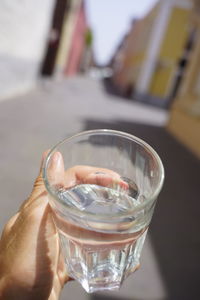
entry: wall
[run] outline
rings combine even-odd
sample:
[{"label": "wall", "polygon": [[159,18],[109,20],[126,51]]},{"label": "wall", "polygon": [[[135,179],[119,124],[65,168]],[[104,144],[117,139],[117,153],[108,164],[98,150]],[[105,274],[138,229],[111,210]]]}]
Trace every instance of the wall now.
[{"label": "wall", "polygon": [[170,114],[169,122],[167,128],[172,134],[184,144],[194,153],[200,158],[200,91],[199,87],[200,79],[200,13],[196,9],[193,18],[193,22],[191,22],[191,27],[196,28],[196,32],[194,41],[194,45],[191,53],[188,65],[184,79],[182,83],[180,91],[171,109]]},{"label": "wall", "polygon": [[177,66],[179,60],[182,55],[189,33],[189,19],[190,11],[182,8],[177,7],[173,7],[170,12],[168,24],[160,48],[157,59],[157,63],[156,67],[155,72],[152,77],[148,92],[152,95],[157,97],[164,98],[168,96],[170,91],[170,82],[176,70]]},{"label": "wall", "polygon": [[169,131],[179,140],[189,148],[194,154],[200,158],[200,118],[196,117],[184,110],[180,109],[180,107],[174,107],[171,112],[170,116],[170,120],[168,126],[167,125],[168,131]]},{"label": "wall", "polygon": [[[146,54],[142,64],[140,73],[137,79],[136,85],[136,89],[138,94],[144,95],[148,94],[149,90],[149,86],[154,72],[155,71],[155,67],[160,49],[161,44],[164,37],[166,28],[168,24],[169,17],[171,9],[171,2],[167,1],[160,1],[155,9],[154,7],[155,13],[151,17],[151,29],[149,32],[149,38],[148,36],[149,43],[146,44]],[[145,25],[148,26],[148,23]]]},{"label": "wall", "polygon": [[43,56],[51,19],[54,4],[54,0],[9,0],[1,0],[0,3],[0,91],[1,89],[0,100],[4,99],[26,91],[33,87],[37,79],[38,73]]},{"label": "wall", "polygon": [[163,1],[158,1],[154,7],[142,18],[135,21],[130,31],[124,41],[124,47],[120,48],[120,52],[116,54],[121,59],[117,60],[119,68],[114,68],[114,75],[113,77],[115,85],[118,86],[118,90],[123,94],[134,97],[160,106],[165,106],[176,81],[176,74],[178,62],[182,55],[189,32],[189,19],[192,3],[188,0],[167,0]]}]

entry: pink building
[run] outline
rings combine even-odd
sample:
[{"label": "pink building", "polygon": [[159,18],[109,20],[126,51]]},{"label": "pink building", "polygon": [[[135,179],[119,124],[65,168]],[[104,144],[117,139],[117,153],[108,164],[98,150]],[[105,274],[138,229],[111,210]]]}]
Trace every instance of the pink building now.
[{"label": "pink building", "polygon": [[74,32],[72,38],[69,55],[67,64],[64,71],[64,74],[70,76],[75,74],[80,70],[80,66],[83,52],[84,52],[85,44],[85,37],[88,26],[87,25],[84,2],[82,0],[79,10],[77,14],[77,18],[76,23],[74,28]]},{"label": "pink building", "polygon": [[55,4],[54,9],[52,16],[52,21],[50,26],[46,49],[44,56],[41,69],[41,74],[44,76],[64,75],[69,76],[73,75],[80,71],[82,65],[84,60],[84,55],[86,48],[86,40],[88,29],[85,10],[84,0],[55,0]]}]

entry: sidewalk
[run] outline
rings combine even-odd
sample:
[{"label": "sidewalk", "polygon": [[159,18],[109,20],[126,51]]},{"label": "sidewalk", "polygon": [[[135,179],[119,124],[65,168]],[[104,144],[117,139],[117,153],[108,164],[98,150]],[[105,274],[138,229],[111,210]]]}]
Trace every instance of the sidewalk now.
[{"label": "sidewalk", "polygon": [[200,295],[198,283],[200,264],[200,237],[199,233],[200,221],[199,213],[200,205],[199,197],[200,191],[199,185],[200,163],[194,156],[165,131],[163,127],[167,119],[166,112],[157,108],[149,107],[107,94],[102,84],[87,78],[80,77],[57,82],[42,82],[37,89],[23,96],[5,101],[0,103],[0,136],[1,140],[0,155],[0,186],[2,199],[0,203],[0,224],[1,228],[12,214],[17,210],[21,203],[27,196],[31,190],[33,181],[37,174],[41,153],[62,139],[73,134],[83,130],[98,128],[111,128],[129,132],[146,140],[157,150],[163,161],[166,173],[166,179],[164,187],[159,199],[143,252],[141,269],[128,279],[119,293],[108,293],[105,299],[98,295],[88,296],[76,282],[68,283],[64,290],[61,299],[97,300],[101,299],[142,300],[171,300],[200,299]]}]

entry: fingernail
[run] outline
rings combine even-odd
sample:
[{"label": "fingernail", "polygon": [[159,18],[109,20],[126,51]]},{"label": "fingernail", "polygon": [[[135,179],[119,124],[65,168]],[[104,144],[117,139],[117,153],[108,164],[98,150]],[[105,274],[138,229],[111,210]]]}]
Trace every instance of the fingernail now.
[{"label": "fingernail", "polygon": [[130,188],[129,187],[128,183],[127,183],[121,179],[119,178],[115,178],[117,179],[113,180],[113,187],[114,189],[118,189],[122,191],[126,191]]},{"label": "fingernail", "polygon": [[54,163],[58,163],[60,161],[61,157],[61,153],[59,152],[55,152],[52,156],[52,162]]}]

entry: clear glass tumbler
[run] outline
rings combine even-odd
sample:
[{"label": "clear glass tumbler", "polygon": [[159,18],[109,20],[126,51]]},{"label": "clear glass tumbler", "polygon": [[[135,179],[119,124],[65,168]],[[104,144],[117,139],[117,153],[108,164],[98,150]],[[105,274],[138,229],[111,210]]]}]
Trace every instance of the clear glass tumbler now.
[{"label": "clear glass tumbler", "polygon": [[[136,269],[139,263],[140,255],[147,231],[154,209],[157,197],[162,187],[164,179],[164,171],[162,163],[157,153],[145,142],[138,138],[127,133],[104,129],[82,132],[59,143],[50,151],[44,164],[43,176],[53,213],[53,217],[58,231],[68,274],[81,283],[84,289],[89,293],[101,290],[119,289],[124,279]],[[64,160],[57,168],[51,168],[58,156]]]}]

